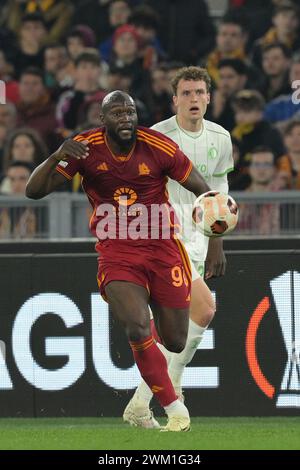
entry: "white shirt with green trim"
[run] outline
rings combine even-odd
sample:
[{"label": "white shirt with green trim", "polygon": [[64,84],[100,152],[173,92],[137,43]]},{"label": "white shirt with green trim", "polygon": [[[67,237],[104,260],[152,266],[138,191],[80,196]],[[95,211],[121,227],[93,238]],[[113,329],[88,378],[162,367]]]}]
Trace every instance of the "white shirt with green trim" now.
[{"label": "white shirt with green trim", "polygon": [[[204,120],[202,130],[198,132],[192,132],[184,130],[178,125],[176,115],[151,127],[151,128],[164,134],[176,142],[182,151],[187,155],[206,181],[212,190],[228,193],[228,185],[227,174],[232,171],[234,166],[232,154],[232,145],[229,132],[219,125],[210,121]],[[192,220],[192,208],[196,198],[194,194],[184,188],[174,180],[169,179],[168,184],[168,190],[171,203],[175,209],[182,226],[182,238],[191,260],[204,262],[206,258],[209,239],[195,230]]]}]

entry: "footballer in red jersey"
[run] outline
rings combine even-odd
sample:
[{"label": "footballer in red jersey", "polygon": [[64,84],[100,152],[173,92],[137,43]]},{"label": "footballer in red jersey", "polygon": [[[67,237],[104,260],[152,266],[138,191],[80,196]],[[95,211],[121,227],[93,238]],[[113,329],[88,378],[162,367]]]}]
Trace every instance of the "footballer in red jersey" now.
[{"label": "footballer in red jersey", "polygon": [[[89,157],[85,159],[69,158],[58,163],[56,170],[70,180],[78,171],[82,177],[82,185],[93,207],[93,213],[90,223],[91,232],[99,239],[97,250],[100,254],[98,280],[101,293],[105,297],[105,286],[114,279],[134,282],[150,290],[152,300],[167,307],[183,308],[188,306],[190,301],[190,283],[191,275],[188,257],[183,246],[177,238],[175,230],[178,226],[174,213],[169,203],[166,188],[167,175],[183,183],[189,175],[192,169],[191,162],[172,141],[153,130],[137,127],[135,143],[127,156],[114,154],[108,143],[104,128],[99,128],[77,135],[74,140],[80,142],[89,141]],[[135,230],[134,218],[139,220],[140,230]],[[139,254],[138,259],[136,255],[137,245]]]},{"label": "footballer in red jersey", "polygon": [[90,224],[91,232],[98,237],[97,250],[99,254],[98,282],[101,293],[109,303],[114,314],[124,327],[137,364],[142,376],[164,408],[169,418],[166,430],[185,431],[189,429],[190,423],[188,412],[184,404],[178,400],[167,372],[167,364],[150,331],[149,304],[152,309],[162,341],[170,351],[179,352],[184,348],[187,333],[191,280],[189,261],[184,249],[176,234],[177,223],[168,200],[166,184],[168,176],[176,180],[197,196],[209,189],[202,177],[174,142],[158,132],[137,126],[137,115],[133,99],[125,93],[116,90],[103,99],[101,118],[103,126],[80,134],[66,142],[33,172],[28,182],[26,193],[28,197],[38,199],[52,192],[67,179],[72,179],[77,172],[82,176],[82,185],[94,210]]}]

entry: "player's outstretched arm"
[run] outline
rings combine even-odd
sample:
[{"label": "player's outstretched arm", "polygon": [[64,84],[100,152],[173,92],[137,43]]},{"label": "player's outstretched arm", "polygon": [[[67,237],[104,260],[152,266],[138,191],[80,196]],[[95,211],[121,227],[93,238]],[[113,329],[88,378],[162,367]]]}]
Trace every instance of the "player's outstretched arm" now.
[{"label": "player's outstretched arm", "polygon": [[26,197],[33,199],[40,199],[54,191],[66,181],[66,178],[55,170],[56,166],[60,160],[62,160],[69,156],[72,156],[79,159],[88,157],[88,149],[87,145],[88,141],[78,142],[69,138],[46,160],[37,167],[31,175],[27,183],[26,190]]},{"label": "player's outstretched arm", "polygon": [[194,193],[197,197],[204,193],[211,190],[210,189],[210,188],[205,181],[201,175],[195,167],[193,167],[193,169],[184,183],[181,183],[183,187],[190,191]]},{"label": "player's outstretched arm", "polygon": [[[205,264],[205,279],[208,279],[212,277],[217,277],[221,276],[225,274],[226,264],[226,259],[223,250],[223,241],[221,237],[219,238],[210,238],[209,243],[207,256]],[[194,166],[187,180],[181,185],[187,189],[194,193],[197,197],[202,194],[210,190],[209,186],[208,186],[203,178]]]}]

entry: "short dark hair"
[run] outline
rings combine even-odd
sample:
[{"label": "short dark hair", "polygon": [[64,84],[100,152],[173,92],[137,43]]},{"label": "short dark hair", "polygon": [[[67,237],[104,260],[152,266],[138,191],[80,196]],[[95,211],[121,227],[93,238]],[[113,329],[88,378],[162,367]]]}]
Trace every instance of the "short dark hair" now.
[{"label": "short dark hair", "polygon": [[291,2],[287,0],[285,2],[284,0],[278,4],[275,8],[272,16],[274,17],[275,16],[283,12],[285,12],[290,11],[295,13],[295,15],[299,16],[299,8],[296,4]]},{"label": "short dark hair", "polygon": [[275,42],[265,45],[262,50],[262,55],[263,55],[270,50],[275,49],[280,49],[286,58],[290,58],[291,56],[291,50],[284,44],[280,42]]},{"label": "short dark hair", "polygon": [[133,11],[129,18],[128,23],[132,24],[137,27],[140,26],[144,27],[146,29],[153,29],[157,31],[160,23],[158,14],[156,12],[151,6],[147,5],[138,5]]},{"label": "short dark hair", "polygon": [[108,4],[108,9],[110,13],[111,7],[112,5],[117,2],[122,2],[127,4],[127,5],[130,9],[132,8],[131,1],[129,0],[110,0]]},{"label": "short dark hair", "polygon": [[247,75],[248,69],[248,68],[244,61],[240,59],[231,58],[227,58],[220,61],[220,62],[218,66],[219,71],[221,68],[228,67],[232,68],[238,75]]},{"label": "short dark hair", "polygon": [[262,145],[254,148],[249,152],[247,160],[248,160],[248,164],[252,165],[251,164],[253,161],[254,154],[255,155],[263,153],[267,153],[272,155],[272,162],[275,167],[275,155],[273,151],[270,147]]},{"label": "short dark hair", "polygon": [[207,91],[208,92],[210,92],[211,86],[211,79],[206,69],[204,68],[194,66],[190,66],[188,67],[184,67],[178,70],[171,83],[173,90],[175,96],[177,94],[177,90],[178,84],[181,79],[191,81],[195,81],[202,80],[206,83]]},{"label": "short dark hair", "polygon": [[30,174],[32,173],[34,169],[34,165],[32,163],[23,161],[18,161],[18,160],[10,163],[7,168],[7,172],[10,168],[19,167],[23,167],[27,169],[30,173]]},{"label": "short dark hair", "polygon": [[91,63],[97,66],[101,66],[101,62],[100,57],[98,51],[91,48],[84,50],[83,52],[78,55],[74,61],[74,62],[76,68],[80,63],[85,62]]},{"label": "short dark hair", "polygon": [[300,120],[292,120],[288,122],[288,123],[285,127],[283,133],[284,136],[290,135],[294,128],[299,127],[300,127]]},{"label": "short dark hair", "polygon": [[46,22],[42,14],[38,12],[33,12],[35,13],[27,13],[23,15],[21,19],[21,23],[23,24],[27,22],[38,22],[42,23],[46,28]]},{"label": "short dark hair", "polygon": [[255,90],[241,90],[233,97],[232,102],[233,109],[238,108],[244,111],[252,111],[256,110],[263,111],[265,106],[265,101],[261,93]]},{"label": "short dark hair", "polygon": [[240,29],[244,32],[248,32],[249,27],[248,26],[246,19],[243,14],[237,11],[231,10],[229,10],[224,16],[221,21],[220,26],[224,24],[234,24],[240,27]]},{"label": "short dark hair", "polygon": [[274,153],[273,150],[268,146],[264,145],[260,145],[255,147],[250,151],[250,153],[251,155],[261,153],[271,153],[274,157]]},{"label": "short dark hair", "polygon": [[33,75],[39,77],[43,83],[44,84],[45,84],[45,80],[43,72],[40,68],[33,66],[29,66],[22,71],[20,75],[20,79],[25,75]]},{"label": "short dark hair", "polygon": [[48,49],[66,49],[66,46],[63,44],[59,42],[51,42],[44,46],[44,51]]}]

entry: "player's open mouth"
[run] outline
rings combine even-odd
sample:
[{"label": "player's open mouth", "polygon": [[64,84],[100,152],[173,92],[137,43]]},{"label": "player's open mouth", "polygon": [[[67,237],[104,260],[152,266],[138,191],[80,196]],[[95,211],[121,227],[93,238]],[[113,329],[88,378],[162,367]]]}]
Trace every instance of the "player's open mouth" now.
[{"label": "player's open mouth", "polygon": [[119,128],[118,132],[123,135],[125,136],[130,135],[131,137],[133,130],[133,128],[131,127],[123,127],[125,128],[121,127],[123,128]]},{"label": "player's open mouth", "polygon": [[190,110],[192,112],[199,112],[199,107],[193,106],[195,107],[191,107]]}]

